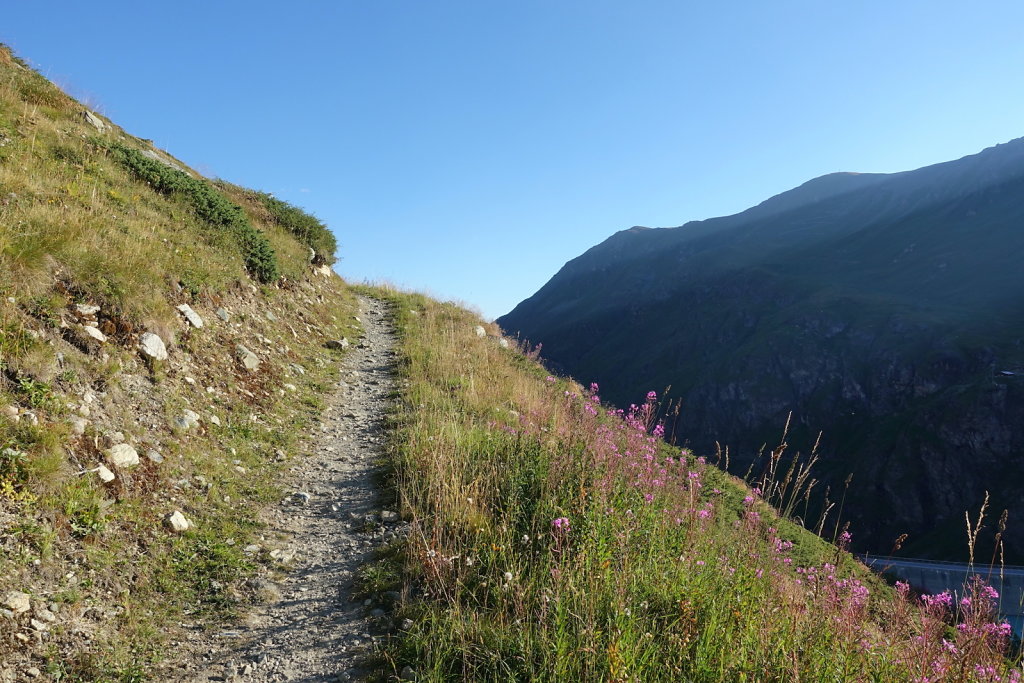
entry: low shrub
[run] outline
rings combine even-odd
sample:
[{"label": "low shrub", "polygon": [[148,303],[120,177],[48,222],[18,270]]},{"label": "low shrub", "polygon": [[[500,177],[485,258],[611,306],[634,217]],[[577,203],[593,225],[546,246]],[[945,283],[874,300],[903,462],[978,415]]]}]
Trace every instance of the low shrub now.
[{"label": "low shrub", "polygon": [[279,276],[279,269],[275,254],[266,237],[250,223],[241,207],[231,202],[208,183],[146,156],[139,151],[119,144],[109,145],[110,154],[140,179],[162,194],[179,196],[189,204],[198,217],[214,228],[225,232],[233,237],[241,252],[247,269],[254,278],[263,283],[276,281]]}]

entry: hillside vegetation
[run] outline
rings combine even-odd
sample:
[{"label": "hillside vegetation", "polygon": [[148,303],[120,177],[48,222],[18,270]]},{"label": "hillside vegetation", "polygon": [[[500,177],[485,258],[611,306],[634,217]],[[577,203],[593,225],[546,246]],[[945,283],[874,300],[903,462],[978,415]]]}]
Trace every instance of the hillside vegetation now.
[{"label": "hillside vegetation", "polygon": [[[326,340],[359,335],[353,296],[325,265],[334,261],[335,240],[320,221],[269,195],[210,181],[139,139],[85,109],[10,54],[0,48],[0,681],[16,680],[35,669],[53,680],[144,680],[154,675],[156,663],[170,656],[179,625],[207,624],[235,617],[246,606],[263,599],[263,577],[281,569],[271,554],[278,540],[256,521],[258,509],[284,495],[279,482],[291,459],[302,453],[303,428],[314,423],[337,370],[336,352],[322,348]],[[140,352],[139,341],[146,332],[160,336],[168,355],[160,360]],[[112,447],[129,445],[139,459],[112,459]],[[176,511],[192,525],[182,534],[167,526]],[[187,304],[204,324],[196,328],[177,307]],[[247,370],[240,344],[259,365]]]},{"label": "hillside vegetation", "polygon": [[[329,269],[336,243],[321,221],[269,195],[205,178],[78,104],[0,48],[0,680],[133,681],[173,679],[181,641],[219,625],[237,624],[256,603],[275,600],[271,584],[290,570],[277,533],[259,522],[261,509],[283,499],[288,468],[302,456],[337,376],[344,345],[326,343],[361,334],[353,291]],[[378,669],[425,680],[676,681],[846,680],[1019,681],[1018,656],[994,612],[998,597],[979,583],[956,605],[949,594],[918,599],[904,585],[892,589],[851,558],[845,535],[833,546],[776,513],[806,506],[801,487],[781,470],[751,488],[689,452],[665,444],[655,395],[623,412],[602,402],[596,389],[546,374],[533,353],[510,344],[459,306],[381,288],[362,289],[389,302],[401,335],[399,404],[390,418],[390,486],[412,527],[360,573],[360,590],[367,595],[399,590],[392,635],[378,653]]]},{"label": "hillside vegetation", "polygon": [[851,557],[845,532],[835,547],[778,515],[764,498],[786,507],[803,506],[802,491],[782,468],[753,490],[688,451],[667,446],[656,418],[656,394],[624,412],[602,404],[596,391],[548,375],[530,355],[500,343],[501,337],[475,335],[476,317],[463,309],[419,296],[384,291],[394,304],[402,340],[405,409],[395,416],[395,484],[406,514],[416,522],[410,543],[367,573],[368,584],[404,587],[410,627],[388,652],[396,669],[414,665],[420,680],[607,680],[611,681],[916,680],[1019,680],[1019,672],[1002,656],[1009,653],[1008,625],[992,623],[997,600],[979,583],[960,606],[947,594],[918,601],[903,584],[890,589]]}]

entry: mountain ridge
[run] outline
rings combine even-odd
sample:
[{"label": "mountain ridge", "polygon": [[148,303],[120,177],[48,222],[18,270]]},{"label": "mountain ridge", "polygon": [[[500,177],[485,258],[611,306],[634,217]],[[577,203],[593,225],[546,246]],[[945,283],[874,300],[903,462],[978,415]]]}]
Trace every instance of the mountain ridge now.
[{"label": "mountain ridge", "polygon": [[[598,381],[612,400],[623,405],[637,400],[649,387],[671,385],[683,404],[677,435],[706,451],[720,441],[733,445],[735,461],[745,463],[780,433],[790,411],[794,412],[795,444],[806,452],[821,429],[836,462],[827,464],[830,482],[839,486],[849,470],[859,472],[864,501],[854,496],[851,514],[871,550],[884,550],[902,530],[923,537],[932,521],[940,527],[978,503],[987,487],[999,492],[999,478],[972,472],[949,451],[962,447],[1016,482],[1022,465],[1011,456],[1024,436],[1005,423],[1017,420],[1020,399],[1016,386],[1002,386],[996,427],[978,410],[999,368],[1021,366],[1017,325],[1024,306],[1016,293],[1024,288],[1016,263],[1024,211],[1024,139],[1016,139],[955,160],[896,174],[822,176],[735,215],[639,233],[617,233],[565,265],[544,287],[497,321],[503,328],[543,345],[544,356],[556,367],[584,379]],[[864,453],[896,448],[942,456],[966,483],[962,495],[950,495],[938,481],[917,487],[905,527],[879,522],[866,501],[881,484],[883,456]],[[929,438],[908,436],[907,430],[940,431],[940,415],[956,406],[966,410],[948,446],[932,446]],[[910,462],[921,477],[928,469],[921,454],[894,460],[897,470]],[[896,490],[884,490],[885,514],[897,514],[901,504]],[[1012,531],[1015,554],[1024,537]],[[950,549],[932,550],[939,556],[952,557]]]}]

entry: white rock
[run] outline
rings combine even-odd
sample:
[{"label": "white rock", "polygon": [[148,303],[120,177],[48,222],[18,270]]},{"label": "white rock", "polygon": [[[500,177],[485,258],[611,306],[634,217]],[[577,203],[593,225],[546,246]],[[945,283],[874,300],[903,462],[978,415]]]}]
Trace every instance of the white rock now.
[{"label": "white rock", "polygon": [[85,334],[94,339],[102,343],[107,341],[107,337],[100,330],[94,326],[90,325],[83,325],[83,330]]},{"label": "white rock", "polygon": [[230,314],[226,309],[222,308],[218,308],[215,312],[218,318],[219,318],[224,322],[229,322],[230,318]]},{"label": "white rock", "polygon": [[90,422],[88,419],[80,416],[72,416],[67,420],[71,426],[72,432],[75,435],[83,435]]},{"label": "white rock", "polygon": [[254,371],[259,368],[260,362],[259,357],[243,345],[240,344],[236,346],[236,354],[239,359],[247,370]]},{"label": "white rock", "polygon": [[33,412],[30,411],[23,413],[21,417],[27,421],[30,425],[35,426],[39,426],[39,417]]},{"label": "white rock", "polygon": [[139,457],[137,451],[130,444],[120,443],[106,450],[105,453],[108,459],[117,467],[131,467],[139,464]]},{"label": "white rock", "polygon": [[19,410],[17,406],[12,405],[8,405],[4,407],[2,412],[9,417],[16,419],[19,415]]},{"label": "white rock", "polygon": [[482,337],[486,336],[486,329],[482,326],[478,325],[473,329],[477,337]]},{"label": "white rock", "polygon": [[3,605],[15,613],[20,614],[27,612],[31,608],[30,595],[19,591],[13,590],[5,593]]},{"label": "white rock", "polygon": [[385,510],[381,512],[381,518],[382,522],[394,522],[398,521],[399,516],[397,512]]},{"label": "white rock", "polygon": [[327,348],[338,350],[343,350],[349,347],[350,343],[347,339],[343,337],[339,340],[330,340],[325,344]]},{"label": "white rock", "polygon": [[265,314],[266,319],[271,322],[277,322],[278,318],[277,317],[273,312],[268,310]]},{"label": "white rock", "polygon": [[149,357],[159,361],[165,360],[169,357],[165,345],[162,339],[157,335],[148,331],[141,336],[139,345],[140,351]]},{"label": "white rock", "polygon": [[182,313],[191,325],[197,328],[203,328],[204,323],[201,317],[187,304],[182,304],[177,306],[177,310]]},{"label": "white rock", "polygon": [[164,524],[172,531],[176,533],[180,533],[189,529],[193,525],[184,516],[180,511],[174,510],[176,511],[164,517]]},{"label": "white rock", "polygon": [[92,304],[75,304],[75,311],[82,316],[91,316],[97,314],[101,310],[100,306]]},{"label": "white rock", "polygon": [[113,472],[105,466],[101,464],[96,468],[96,472],[101,481],[108,483],[112,481],[116,478]]},{"label": "white rock", "polygon": [[294,384],[286,383],[282,385],[286,390],[290,392],[294,392],[297,391],[297,387]]},{"label": "white rock", "polygon": [[508,340],[503,337],[501,337],[498,342],[499,346],[504,349],[506,349],[510,348],[510,344]]},{"label": "white rock", "polygon": [[93,126],[100,132],[104,132],[107,126],[98,116],[87,110],[83,110],[82,115],[86,122]]}]

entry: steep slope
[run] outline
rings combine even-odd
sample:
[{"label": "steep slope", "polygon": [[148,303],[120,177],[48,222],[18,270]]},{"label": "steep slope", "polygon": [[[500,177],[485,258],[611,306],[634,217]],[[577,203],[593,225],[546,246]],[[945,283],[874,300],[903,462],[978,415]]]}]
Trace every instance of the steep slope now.
[{"label": "steep slope", "polygon": [[308,450],[304,430],[317,422],[345,351],[325,348],[326,342],[360,334],[354,297],[331,269],[335,239],[318,219],[268,195],[208,179],[78,104],[0,46],[0,680],[144,680],[187,628],[202,630],[272,596],[275,577],[286,567],[281,538],[257,520],[260,509],[285,497],[288,470]]},{"label": "steep slope", "polygon": [[[1021,339],[1024,275],[1017,258],[1024,244],[1024,140],[1016,140],[959,160],[894,175],[825,176],[737,215],[664,230],[623,231],[569,263],[536,294],[498,321],[506,329],[543,345],[544,357],[575,376],[598,381],[614,401],[628,404],[652,387],[670,386],[683,403],[675,434],[705,453],[719,442],[730,445],[734,467],[743,472],[763,444],[775,445],[791,410],[790,446],[807,452],[824,430],[821,470],[835,490],[852,471],[855,480],[845,503],[861,547],[887,552],[898,533],[911,533],[907,551],[946,558],[964,547],[960,530],[964,509],[978,507],[986,489],[1016,518],[1024,515],[1014,487],[1024,479],[1023,391],[1015,376],[999,374],[1024,366]],[[1010,527],[1007,546],[1013,558],[1024,554],[1024,526]]]}]

